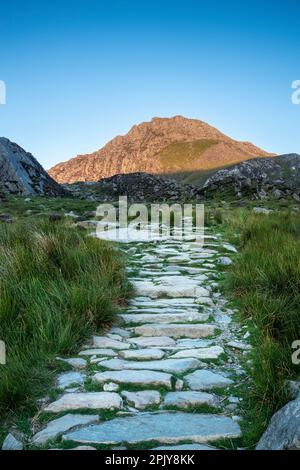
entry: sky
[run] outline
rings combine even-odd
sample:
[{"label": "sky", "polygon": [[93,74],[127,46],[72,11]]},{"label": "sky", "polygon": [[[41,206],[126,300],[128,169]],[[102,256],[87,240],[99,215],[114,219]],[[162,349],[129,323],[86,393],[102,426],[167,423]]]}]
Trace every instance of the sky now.
[{"label": "sky", "polygon": [[300,79],[300,0],[243,0],[220,0],[216,2],[184,0],[144,0],[26,1],[10,2],[0,1],[0,79],[6,83],[6,104],[0,104],[0,135],[13,140],[36,156],[46,169],[79,154],[95,151],[116,135],[125,134],[134,124],[150,120],[153,116],[168,117],[178,114],[203,120],[235,139],[250,141],[266,150],[278,153],[300,152],[300,106],[292,103],[292,82]]}]

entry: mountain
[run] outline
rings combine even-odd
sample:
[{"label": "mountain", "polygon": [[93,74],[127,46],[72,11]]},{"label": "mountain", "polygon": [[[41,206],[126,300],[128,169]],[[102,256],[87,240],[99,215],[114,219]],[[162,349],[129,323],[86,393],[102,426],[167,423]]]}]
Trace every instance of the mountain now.
[{"label": "mountain", "polygon": [[66,194],[66,191],[55,181],[50,177],[34,157],[19,146],[8,139],[2,137],[0,140],[0,193],[9,194],[32,195],[41,195],[56,196]]},{"label": "mountain", "polygon": [[57,165],[50,169],[49,174],[60,183],[70,183],[78,181],[95,181],[118,174],[141,172],[156,174],[170,174],[175,175],[216,168],[222,166],[261,156],[267,157],[272,155],[247,142],[240,142],[233,140],[205,122],[180,116],[169,118],[154,118],[150,121],[136,125],[124,136],[117,136],[105,145],[102,149],[87,155],[80,155],[68,161]]},{"label": "mountain", "polygon": [[274,158],[262,158],[252,159],[217,171],[208,178],[201,189],[201,193],[205,196],[210,196],[217,195],[222,197],[230,194],[239,197],[249,197],[255,199],[263,199],[272,198],[279,199],[291,196],[298,202],[300,202],[300,155],[296,154],[288,154],[272,157]]}]

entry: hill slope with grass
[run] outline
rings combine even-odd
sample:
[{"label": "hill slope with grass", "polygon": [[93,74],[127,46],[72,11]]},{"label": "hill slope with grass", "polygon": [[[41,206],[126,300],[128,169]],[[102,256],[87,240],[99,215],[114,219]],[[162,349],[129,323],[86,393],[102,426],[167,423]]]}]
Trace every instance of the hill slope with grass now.
[{"label": "hill slope with grass", "polygon": [[145,122],[135,126],[124,136],[117,136],[101,149],[88,155],[80,155],[68,161],[59,164],[49,170],[51,176],[60,183],[70,183],[80,181],[95,181],[118,174],[127,173],[145,172],[155,174],[178,174],[214,168],[261,156],[268,157],[270,154],[248,142],[240,142],[232,139],[208,124],[200,120],[190,119],[180,116],[169,118],[154,118],[149,122]]}]

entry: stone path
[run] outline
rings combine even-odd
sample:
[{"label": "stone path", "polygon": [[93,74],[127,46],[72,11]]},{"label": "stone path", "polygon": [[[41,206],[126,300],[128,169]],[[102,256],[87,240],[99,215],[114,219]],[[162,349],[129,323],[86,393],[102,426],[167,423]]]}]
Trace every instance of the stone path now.
[{"label": "stone path", "polygon": [[93,337],[91,343],[80,351],[78,357],[57,359],[69,365],[70,371],[62,373],[57,380],[58,395],[55,401],[45,403],[42,411],[50,414],[50,420],[46,426],[34,425],[32,445],[54,448],[86,446],[100,449],[105,446],[140,449],[144,447],[162,449],[211,449],[226,445],[230,448],[231,442],[241,436],[238,413],[241,399],[236,396],[239,387],[245,377],[239,362],[240,355],[246,355],[249,348],[247,341],[248,333],[234,321],[232,310],[226,306],[226,301],[218,291],[218,280],[221,266],[230,264],[235,248],[208,234],[203,248],[195,243],[168,241],[161,242],[125,244],[120,247],[128,254],[128,273],[135,288],[135,296],[128,307],[120,312],[118,325],[105,335]]}]

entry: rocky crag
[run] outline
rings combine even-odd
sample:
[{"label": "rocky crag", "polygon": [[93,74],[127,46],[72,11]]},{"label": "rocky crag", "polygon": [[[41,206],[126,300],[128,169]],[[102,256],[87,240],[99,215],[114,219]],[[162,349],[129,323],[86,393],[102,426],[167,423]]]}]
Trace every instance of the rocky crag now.
[{"label": "rocky crag", "polygon": [[0,198],[7,194],[28,195],[40,195],[55,196],[64,195],[66,192],[58,183],[51,178],[35,158],[29,153],[16,144],[5,138],[0,138]]},{"label": "rocky crag", "polygon": [[287,197],[292,197],[298,202],[300,202],[300,155],[296,154],[279,155],[273,158],[261,158],[249,160],[215,172],[205,182],[201,191],[204,196],[208,197],[215,194],[222,195],[230,194],[239,197],[248,197],[251,199],[265,199],[270,198],[281,199]]}]

